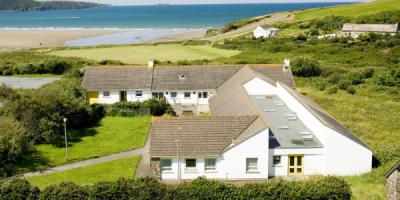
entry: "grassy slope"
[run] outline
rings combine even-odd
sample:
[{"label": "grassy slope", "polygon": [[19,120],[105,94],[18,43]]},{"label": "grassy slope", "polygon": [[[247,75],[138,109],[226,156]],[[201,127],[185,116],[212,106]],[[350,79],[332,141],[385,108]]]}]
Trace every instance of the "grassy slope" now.
[{"label": "grassy slope", "polygon": [[400,9],[400,0],[379,0],[372,2],[360,3],[352,5],[345,5],[328,8],[311,9],[304,11],[297,12],[295,15],[295,20],[301,21],[306,20],[333,15],[353,17],[356,17],[364,15],[368,15],[377,13],[385,11],[394,10]]},{"label": "grassy slope", "polygon": [[[69,158],[68,162],[77,161],[111,154],[126,151],[144,146],[147,136],[151,121],[151,117],[104,117],[98,126],[80,131],[72,132],[70,130],[68,137],[69,145],[68,154]],[[65,158],[65,150],[64,143],[61,141],[59,145],[45,144],[37,145],[34,152],[23,157],[22,161],[17,164],[16,171],[18,173],[29,171],[44,169],[53,166],[61,165],[66,163]]]},{"label": "grassy slope", "polygon": [[209,60],[221,57],[229,57],[241,53],[238,51],[225,50],[209,47],[211,46],[193,46],[177,44],[170,44],[166,45],[161,45],[153,46],[149,45],[129,46],[124,46],[100,48],[79,49],[73,50],[52,51],[50,54],[67,57],[81,57],[99,61],[104,60],[118,60],[130,64],[146,64],[150,60],[156,59],[160,61],[170,61],[175,62],[179,60],[194,60],[207,59]]},{"label": "grassy slope", "polygon": [[30,183],[43,189],[47,186],[64,182],[73,182],[80,185],[89,185],[93,184],[97,182],[108,181],[112,181],[116,180],[121,177],[132,177],[135,175],[136,169],[140,159],[140,156],[136,156],[136,157],[117,160],[107,162],[91,166],[83,167],[50,174],[39,176],[31,177],[27,179]]},{"label": "grassy slope", "polygon": [[[375,91],[366,85],[362,85],[358,86],[356,95],[350,95],[344,91],[340,91],[335,94],[328,94],[324,91],[317,90],[314,85],[316,81],[312,79],[298,78],[296,80],[298,91],[304,93],[319,104],[322,107],[334,116],[354,133],[369,145],[373,149],[390,144],[394,145],[398,145],[400,140],[400,115],[392,114],[391,113],[400,113],[400,102],[399,97],[382,92]],[[385,180],[380,174],[384,173],[390,165],[387,165],[376,169],[372,173],[361,176],[346,177],[345,179],[352,187],[353,195],[354,199],[360,200],[369,199],[378,199],[385,200],[386,191]],[[375,177],[373,174],[379,174]]]}]

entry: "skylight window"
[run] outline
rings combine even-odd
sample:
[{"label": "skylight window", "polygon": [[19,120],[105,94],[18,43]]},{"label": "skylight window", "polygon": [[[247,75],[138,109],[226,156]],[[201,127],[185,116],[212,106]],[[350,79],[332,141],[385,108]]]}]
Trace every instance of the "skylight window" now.
[{"label": "skylight window", "polygon": [[256,100],[265,100],[265,97],[263,96],[258,96],[257,95]]},{"label": "skylight window", "polygon": [[277,111],[273,108],[268,108],[264,109],[264,112],[275,112]]},{"label": "skylight window", "polygon": [[286,114],[285,116],[289,121],[293,121],[297,119],[297,115],[295,114]]},{"label": "skylight window", "polygon": [[274,101],[274,104],[278,106],[284,106],[285,104],[281,101]]},{"label": "skylight window", "polygon": [[278,126],[277,129],[288,129],[290,128],[286,125],[281,125],[283,126]]}]

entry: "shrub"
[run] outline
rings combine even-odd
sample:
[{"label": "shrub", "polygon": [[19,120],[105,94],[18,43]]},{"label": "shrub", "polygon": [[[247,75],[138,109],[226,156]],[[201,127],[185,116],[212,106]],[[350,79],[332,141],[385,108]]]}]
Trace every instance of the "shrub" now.
[{"label": "shrub", "polygon": [[36,187],[31,186],[29,182],[25,180],[17,179],[16,179],[9,182],[2,184],[0,190],[0,199],[3,200],[37,200],[40,192],[38,188]]},{"label": "shrub", "polygon": [[142,102],[118,102],[111,105],[107,105],[106,110],[106,114],[112,116],[130,116],[147,115],[160,116],[164,115],[167,111],[169,111],[170,106],[168,105],[167,104],[164,98],[158,99],[153,98]]},{"label": "shrub", "polygon": [[373,77],[374,73],[374,69],[372,68],[363,68],[360,72],[362,76],[363,79],[364,77],[364,79]]},{"label": "shrub", "polygon": [[98,64],[103,65],[123,65],[125,64],[121,61],[115,60],[100,60],[102,61],[98,62]]},{"label": "shrub", "polygon": [[48,187],[40,193],[39,199],[42,200],[83,200],[88,199],[88,189],[85,187],[77,185],[73,183],[61,183],[57,185],[53,185]]},{"label": "shrub", "polygon": [[337,84],[339,81],[340,80],[342,79],[342,75],[338,73],[332,73],[328,78],[328,82],[332,84]]},{"label": "shrub", "polygon": [[338,88],[342,90],[346,90],[351,84],[352,86],[352,82],[349,80],[345,79],[341,79],[337,84]]},{"label": "shrub", "polygon": [[363,75],[359,72],[351,71],[353,72],[349,72],[346,74],[346,78],[351,81],[353,85],[357,85],[362,83],[364,82],[363,77]]},{"label": "shrub", "polygon": [[120,200],[122,195],[120,193],[118,185],[113,182],[99,182],[90,187],[89,192],[89,198],[95,200]]},{"label": "shrub", "polygon": [[400,160],[400,145],[397,145],[383,144],[375,148],[375,155],[379,162],[383,165]]},{"label": "shrub", "polygon": [[352,94],[352,95],[356,93],[356,88],[354,86],[350,86],[346,89],[347,93]]},{"label": "shrub", "polygon": [[399,68],[390,70],[388,71],[382,71],[376,74],[375,73],[374,80],[377,85],[386,86],[395,86],[400,87],[400,66]]},{"label": "shrub", "polygon": [[44,70],[49,73],[56,74],[60,74],[64,73],[64,72],[72,67],[73,66],[69,63],[63,60],[53,59],[49,60],[45,60],[44,65]]},{"label": "shrub", "polygon": [[337,93],[338,90],[336,86],[331,86],[326,89],[327,94],[333,94]]},{"label": "shrub", "polygon": [[182,184],[179,188],[181,190],[180,195],[181,195],[181,199],[192,199],[194,200],[199,199],[197,200],[204,199],[233,199],[237,198],[235,193],[236,187],[233,185],[213,180],[208,180],[205,178],[197,178],[191,182]]},{"label": "shrub", "polygon": [[298,58],[294,60],[292,66],[292,70],[294,75],[302,77],[309,77],[318,76],[322,73],[321,72],[320,64],[316,61],[310,59],[304,58]]},{"label": "shrub", "polygon": [[0,116],[0,175],[2,174],[7,175],[7,173],[15,162],[21,157],[24,152],[28,150],[29,143],[26,139],[26,132],[22,126],[17,122],[11,118]]}]

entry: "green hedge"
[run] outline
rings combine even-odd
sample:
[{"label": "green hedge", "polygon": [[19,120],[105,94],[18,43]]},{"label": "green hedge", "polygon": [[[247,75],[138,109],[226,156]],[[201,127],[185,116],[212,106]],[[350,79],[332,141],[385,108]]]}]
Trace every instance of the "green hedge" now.
[{"label": "green hedge", "polygon": [[174,115],[172,108],[166,103],[165,99],[160,99],[160,100],[152,98],[143,102],[118,102],[111,105],[105,105],[106,115],[113,116],[141,116],[146,115],[161,116],[165,114],[172,115]]},{"label": "green hedge", "polygon": [[182,200],[191,199],[195,200],[218,199],[233,200],[262,199],[267,200],[271,199],[300,200],[347,200],[351,198],[351,190],[349,185],[343,179],[327,176],[329,177],[313,177],[307,180],[301,180],[287,181],[279,178],[261,183],[257,183],[245,184],[240,186],[209,179],[201,178],[196,179],[191,182],[185,182],[181,184],[165,184],[153,178],[125,179],[120,179],[115,182],[101,182],[91,186],[79,186],[72,183],[62,183],[58,185],[50,186],[40,192],[36,187],[32,187],[27,181],[22,180],[12,181],[1,186],[0,185],[1,199],[12,199],[51,200],[49,199],[64,200],[84,199],[93,200],[123,200],[127,199],[150,200]]}]

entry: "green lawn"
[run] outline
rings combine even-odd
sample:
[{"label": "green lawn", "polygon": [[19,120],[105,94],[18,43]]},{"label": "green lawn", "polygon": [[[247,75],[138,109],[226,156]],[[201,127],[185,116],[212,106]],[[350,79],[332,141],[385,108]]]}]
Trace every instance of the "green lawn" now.
[{"label": "green lawn", "polygon": [[240,51],[219,49],[207,45],[199,46],[195,46],[176,44],[168,44],[166,45],[159,45],[155,46],[149,45],[127,46],[108,47],[96,48],[75,49],[71,50],[60,50],[52,52],[49,54],[66,57],[80,57],[98,61],[105,60],[118,60],[128,64],[146,64],[150,60],[168,61],[175,62],[181,60],[199,60],[206,59],[210,60],[222,57],[229,57],[240,53]]},{"label": "green lawn", "polygon": [[30,183],[42,189],[49,185],[56,184],[63,182],[73,182],[80,185],[91,185],[97,182],[108,181],[114,181],[121,177],[133,177],[135,174],[137,166],[140,160],[140,156],[136,156],[136,157],[117,160],[107,162],[95,165],[68,170],[60,172],[27,178]]},{"label": "green lawn", "polygon": [[295,19],[300,21],[304,20],[308,20],[332,15],[341,16],[356,17],[364,15],[369,15],[374,14],[385,11],[394,10],[400,9],[400,0],[377,0],[373,2],[358,3],[353,5],[344,5],[327,8],[323,8],[311,9],[303,11],[297,12],[295,15]]},{"label": "green lawn", "polygon": [[[98,126],[92,128],[88,128],[80,131],[68,131],[68,139],[69,143],[68,154],[69,157],[68,162],[72,162],[111,154],[126,151],[144,146],[151,122],[151,116],[147,117],[106,117],[101,120]],[[22,160],[17,165],[15,169],[15,173],[19,173],[38,170],[60,165],[65,164],[65,150],[64,143],[61,141],[59,145],[47,144],[36,145],[33,153],[24,155]]]}]

